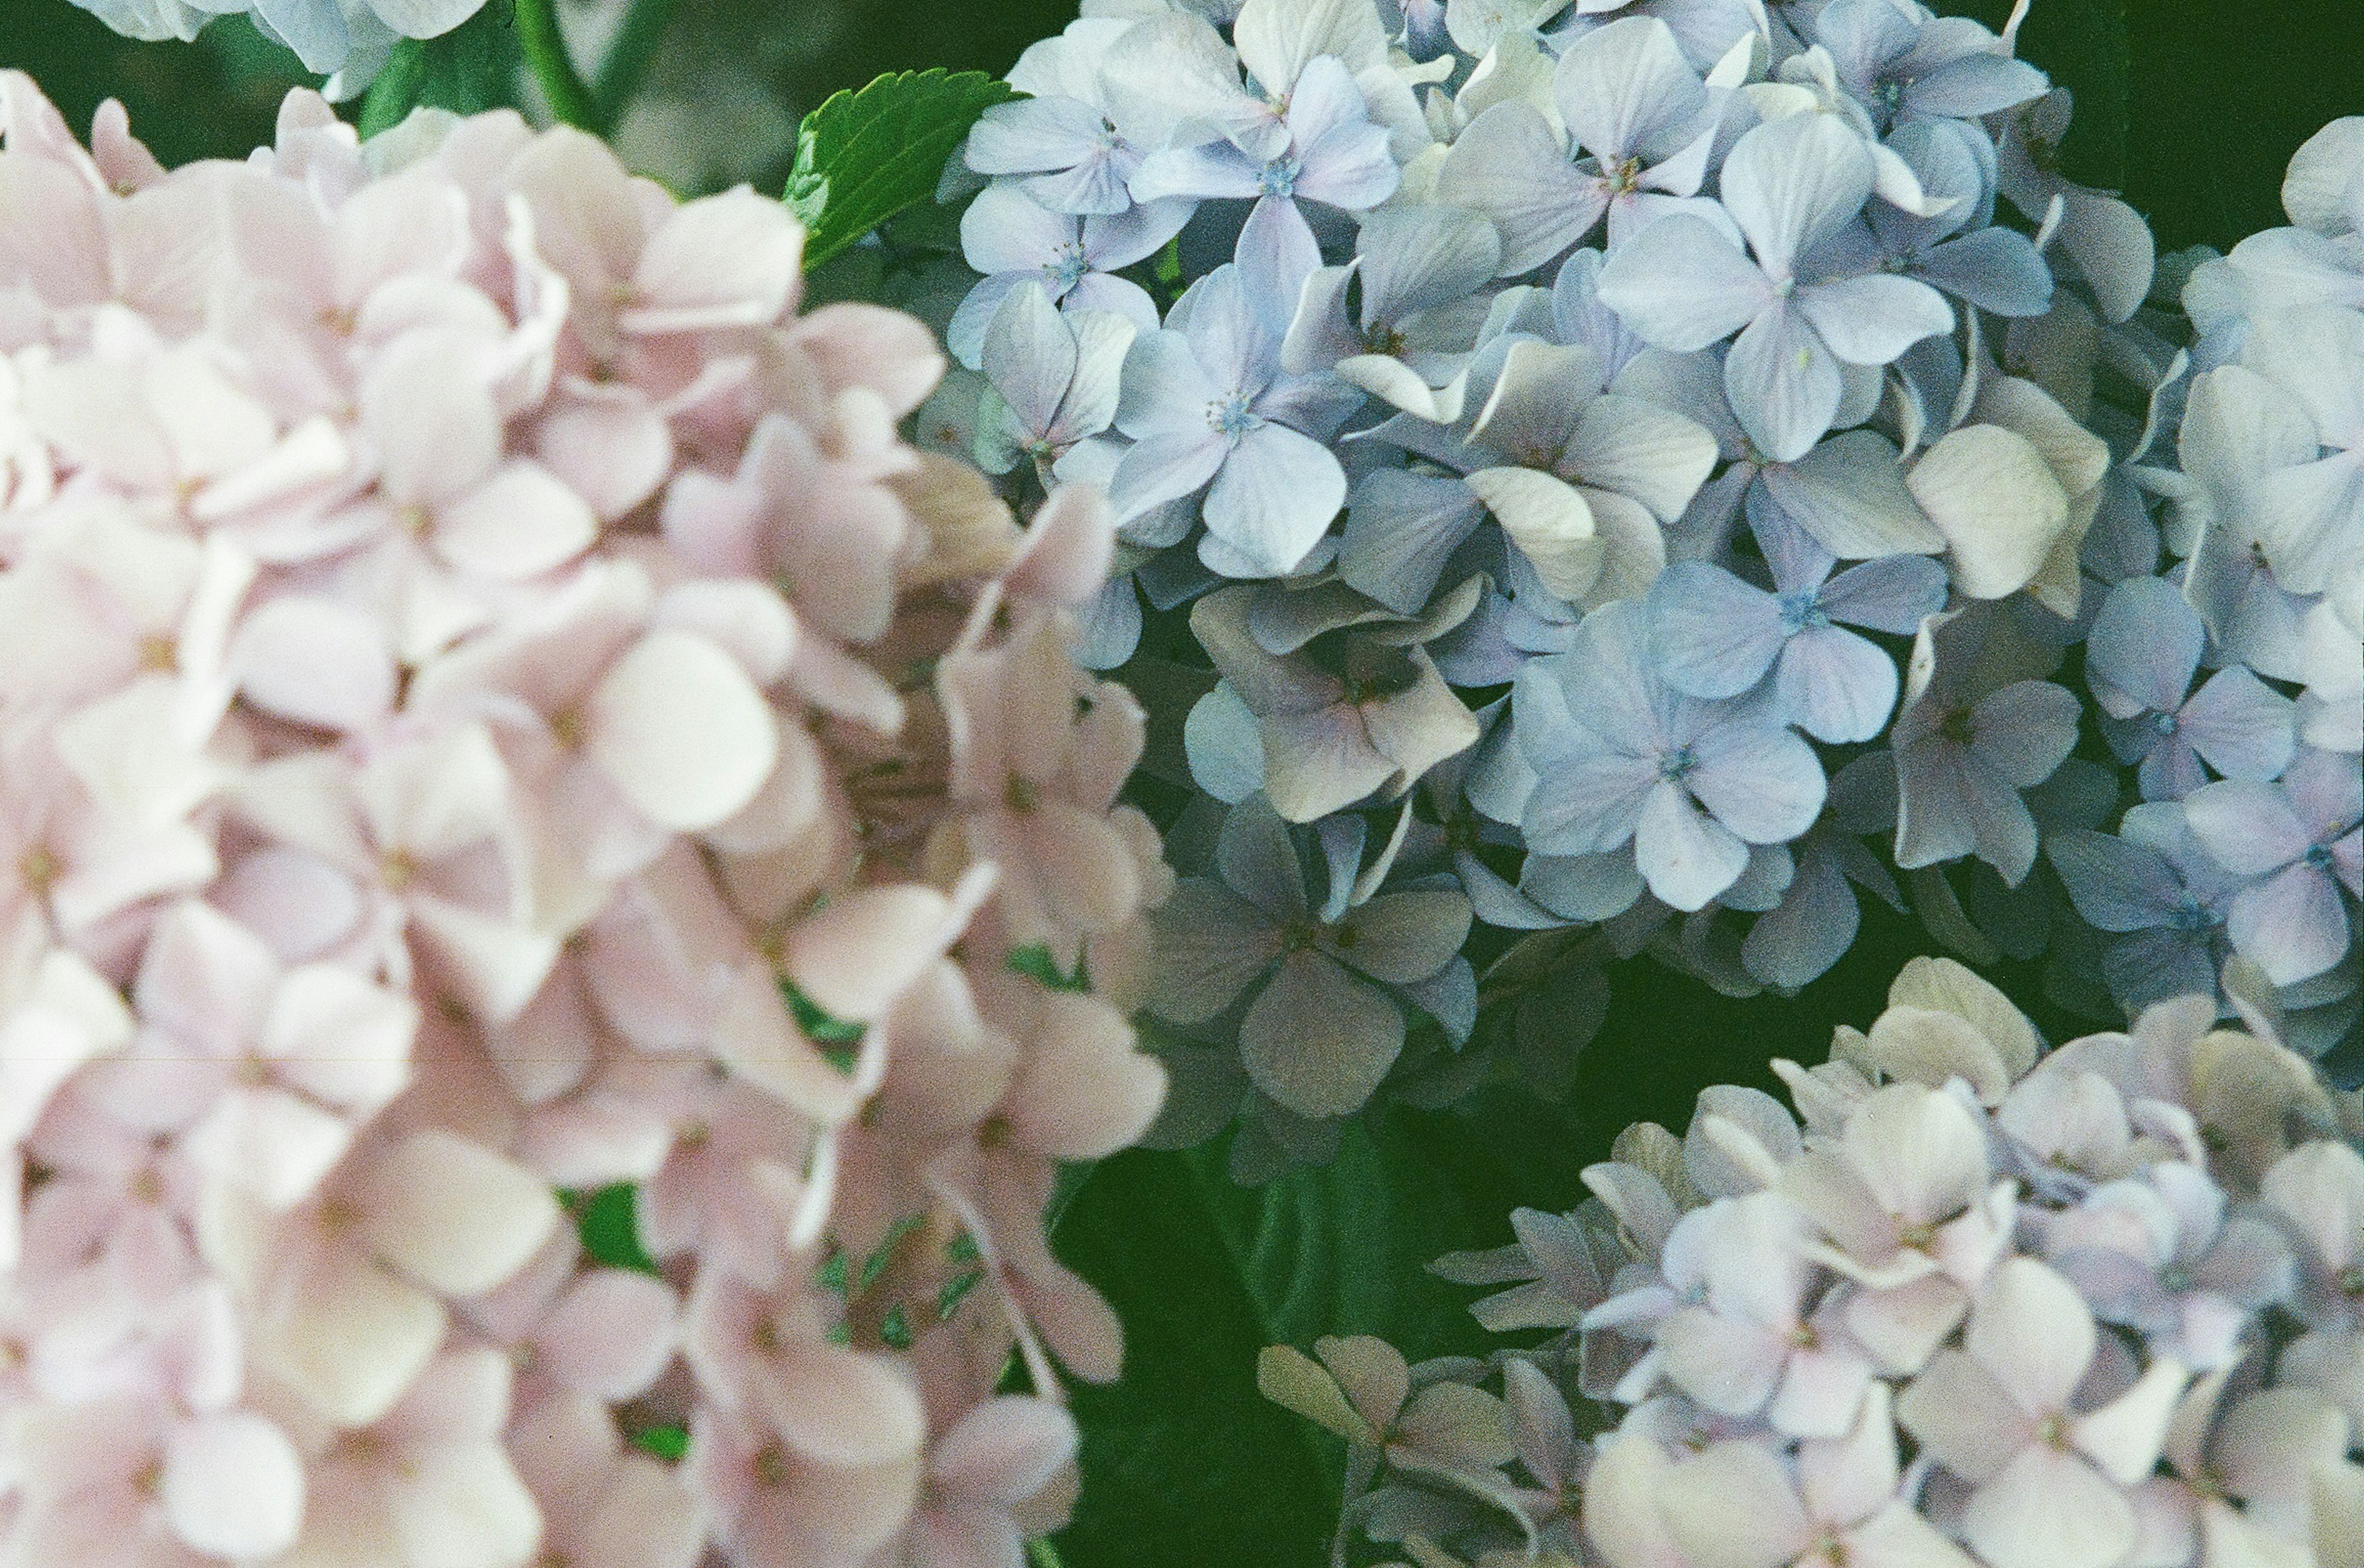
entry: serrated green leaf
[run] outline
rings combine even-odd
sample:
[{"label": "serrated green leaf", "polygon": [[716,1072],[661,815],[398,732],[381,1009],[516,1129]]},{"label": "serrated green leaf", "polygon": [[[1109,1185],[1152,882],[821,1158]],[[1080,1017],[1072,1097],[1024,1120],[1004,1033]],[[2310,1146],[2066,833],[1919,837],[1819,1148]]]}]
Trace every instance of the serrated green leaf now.
[{"label": "serrated green leaf", "polygon": [[806,117],[799,128],[797,159],[783,198],[808,228],[804,261],[809,271],[903,210],[933,198],[944,164],[984,109],[1020,95],[1007,83],[978,72],[951,72],[939,69],[882,75],[859,91],[840,91]]},{"label": "serrated green leaf", "polygon": [[401,39],[363,99],[358,128],[365,138],[397,125],[416,107],[429,106],[467,115],[512,103],[522,57],[512,0],[493,0],[461,26],[434,39]]}]

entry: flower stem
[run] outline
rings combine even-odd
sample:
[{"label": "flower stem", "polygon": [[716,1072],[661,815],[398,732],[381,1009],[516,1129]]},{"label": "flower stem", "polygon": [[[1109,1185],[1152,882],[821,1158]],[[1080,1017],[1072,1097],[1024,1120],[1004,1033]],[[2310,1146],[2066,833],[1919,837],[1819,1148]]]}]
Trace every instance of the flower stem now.
[{"label": "flower stem", "polygon": [[677,0],[635,0],[618,30],[597,73],[591,91],[605,129],[611,131],[623,117],[652,67]]},{"label": "flower stem", "polygon": [[597,106],[568,57],[551,0],[515,0],[515,16],[521,51],[529,70],[556,118],[568,125],[596,132],[600,128]]}]

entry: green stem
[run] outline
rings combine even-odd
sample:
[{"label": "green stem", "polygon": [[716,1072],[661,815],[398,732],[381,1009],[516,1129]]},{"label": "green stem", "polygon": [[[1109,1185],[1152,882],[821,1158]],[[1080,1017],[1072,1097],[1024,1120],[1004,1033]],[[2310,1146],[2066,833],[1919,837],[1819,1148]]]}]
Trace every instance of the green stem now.
[{"label": "green stem", "polygon": [[563,123],[597,133],[600,128],[597,107],[565,50],[551,0],[515,0],[515,17],[520,47],[526,64],[555,117]]},{"label": "green stem", "polygon": [[1048,1539],[1037,1539],[1029,1542],[1028,1552],[1031,1562],[1038,1568],[1063,1568],[1061,1559],[1055,1549]]},{"label": "green stem", "polygon": [[605,126],[610,130],[619,122],[647,76],[674,11],[676,0],[636,0],[618,30],[597,73],[592,92]]}]

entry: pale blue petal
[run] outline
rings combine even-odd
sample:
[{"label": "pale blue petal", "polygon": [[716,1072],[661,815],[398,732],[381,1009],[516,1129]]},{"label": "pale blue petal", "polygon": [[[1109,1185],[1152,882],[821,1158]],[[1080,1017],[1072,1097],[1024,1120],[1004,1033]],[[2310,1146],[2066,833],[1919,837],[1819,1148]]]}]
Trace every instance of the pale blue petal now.
[{"label": "pale blue petal", "polygon": [[1060,301],[1063,311],[1090,311],[1114,315],[1131,323],[1137,333],[1155,332],[1158,328],[1156,307],[1144,289],[1132,282],[1100,271],[1085,273]]},{"label": "pale blue petal", "polygon": [[1756,446],[1775,462],[1790,462],[1805,455],[1829,428],[1844,393],[1839,363],[1801,313],[1778,303],[1755,318],[1734,341],[1724,364],[1725,390],[1734,416]]},{"label": "pale blue petal", "polygon": [[2237,876],[2258,876],[2272,873],[2304,855],[2313,845],[2313,833],[2292,807],[2285,791],[2272,784],[2243,780],[2226,780],[2204,786],[2182,800],[2184,814],[2192,835],[2219,864]]},{"label": "pale blue petal", "polygon": [[1215,867],[1224,884],[1280,925],[1304,918],[1310,912],[1301,863],[1285,821],[1260,795],[1246,799],[1228,815],[1216,842]]},{"label": "pale blue petal", "polygon": [[[1777,296],[1766,274],[1710,225],[1689,215],[1675,215],[1648,225],[1605,259],[1599,284],[1600,297],[1640,337],[1656,347],[1688,353],[1715,343],[1778,308]],[[1832,406],[1836,404],[1834,370]]]},{"label": "pale blue petal", "polygon": [[1321,267],[1321,245],[1295,202],[1266,196],[1254,203],[1234,248],[1234,259],[1248,301],[1277,335],[1284,338],[1298,313],[1308,279]]},{"label": "pale blue petal", "polygon": [[1129,661],[1137,648],[1143,623],[1142,609],[1132,580],[1128,573],[1109,583],[1077,612],[1076,658],[1080,666],[1096,671],[1113,670]]},{"label": "pale blue petal", "polygon": [[1873,188],[1872,159],[1862,139],[1833,115],[1804,113],[1761,125],[1743,135],[1726,155],[1719,178],[1722,201],[1747,237],[1764,268],[1776,277],[1787,277],[1797,256],[1832,235],[1861,211]]},{"label": "pale blue petal", "polygon": [[1321,443],[1278,424],[1265,424],[1248,431],[1235,443],[1209,491],[1201,511],[1209,531],[1276,575],[1294,570],[1325,532],[1346,499],[1346,480],[1335,457]]},{"label": "pale blue petal", "polygon": [[1081,227],[1075,217],[1049,212],[1014,186],[996,183],[979,194],[963,215],[960,225],[964,258],[972,270],[986,274],[1032,272],[1057,264],[1062,248],[1078,243]]},{"label": "pale blue petal", "polygon": [[1162,505],[1198,493],[1223,466],[1231,449],[1221,437],[1204,428],[1196,433],[1186,430],[1151,434],[1128,448],[1118,464],[1110,490],[1110,502],[1119,526]]},{"label": "pale blue petal", "polygon": [[1607,164],[1633,156],[1652,163],[1677,150],[1708,105],[1707,90],[1684,59],[1667,25],[1655,17],[1634,16],[1615,20],[1579,38],[1562,54],[1555,73],[1554,100],[1576,141]]},{"label": "pale blue petal", "polygon": [[2045,850],[2079,914],[2097,929],[2118,933],[2139,931],[2163,924],[2171,917],[2184,900],[2183,884],[2163,855],[2144,844],[2087,829],[2067,829],[2049,836]]},{"label": "pale blue petal", "polygon": [[1660,782],[1649,791],[1637,818],[1634,835],[1635,861],[1653,895],[1674,908],[1689,913],[1702,907],[1731,885],[1744,871],[1750,855],[1746,845],[1722,824],[1699,810],[1687,792],[1673,783]]},{"label": "pale blue petal", "polygon": [[1083,218],[1078,239],[1084,257],[1096,271],[1111,272],[1147,259],[1175,237],[1193,215],[1195,205],[1186,200],[1147,201],[1121,213]]},{"label": "pale blue petal", "polygon": [[1904,85],[1903,105],[1916,113],[1966,119],[1977,119],[2038,97],[2052,85],[2043,72],[2026,62],[1999,53],[1968,52],[1915,76]]},{"label": "pale blue petal", "polygon": [[1789,634],[1777,599],[1717,565],[1703,562],[1678,562],[1666,568],[1646,595],[1653,650],[1664,678],[1675,689],[1695,697],[1713,699],[1735,696],[1754,687],[1772,665]]},{"label": "pale blue petal", "polygon": [[1048,96],[994,106],[986,110],[970,130],[965,154],[969,168],[987,175],[1030,174],[1072,168],[1099,152],[1106,123],[1096,108],[1071,96]]},{"label": "pale blue petal", "polygon": [[2348,921],[2337,886],[2329,873],[2303,862],[2287,866],[2233,898],[2226,927],[2236,949],[2257,964],[2275,985],[2289,985],[2324,973],[2346,955],[2349,940]]},{"label": "pale blue petal", "polygon": [[2213,933],[2162,928],[2135,932],[2112,943],[2102,953],[2102,972],[2113,995],[2131,1016],[2153,1003],[2179,996],[2213,994],[2217,984],[2216,939]]},{"label": "pale blue petal", "polygon": [[1177,198],[1188,200],[1254,197],[1259,195],[1262,165],[1228,141],[1218,139],[1194,146],[1166,148],[1147,154],[1128,183],[1134,201],[1143,203]]},{"label": "pale blue petal", "polygon": [[1838,558],[1855,560],[1901,553],[1935,553],[1946,548],[1945,539],[1923,513],[1904,485],[1897,448],[1877,432],[1858,429],[1840,433],[1795,462],[1767,468],[1762,477],[1767,491],[1790,517]]},{"label": "pale blue petal", "polygon": [[1437,190],[1443,198],[1486,216],[1498,230],[1500,245],[1498,272],[1514,276],[1545,263],[1583,238],[1605,211],[1609,201],[1602,181],[1571,164],[1567,149],[1541,114],[1523,103],[1503,103],[1484,110],[1459,134],[1437,173]]},{"label": "pale blue petal", "polygon": [[1879,735],[1894,706],[1900,681],[1894,662],[1884,650],[1856,634],[1833,627],[1808,628],[1789,641],[1780,653],[1773,690],[1779,709],[1808,733],[1828,743],[1867,742]]},{"label": "pale blue petal", "polygon": [[2054,283],[2049,267],[2026,237],[1997,225],[1936,245],[1921,257],[1915,273],[1939,289],[1957,295],[1976,306],[2011,318],[2043,316],[2049,308]]},{"label": "pale blue petal", "polygon": [[1218,395],[1236,391],[1252,396],[1262,390],[1277,372],[1280,332],[1272,324],[1269,313],[1252,295],[1246,276],[1236,265],[1217,268],[1196,290],[1196,302],[1184,330],[1193,355]]},{"label": "pale blue petal", "polygon": [[1207,409],[1222,392],[1209,376],[1182,333],[1160,329],[1137,336],[1129,348],[1123,364],[1116,428],[1127,435],[1214,434],[1207,420]]},{"label": "pale blue petal", "polygon": [[1656,765],[1648,760],[1582,746],[1581,741],[1541,769],[1536,788],[1526,802],[1522,825],[1531,850],[1548,855],[1598,855],[1620,848],[1632,839],[1648,796],[1663,784]]},{"label": "pale blue petal", "polygon": [[1970,755],[2017,788],[2032,787],[2048,778],[2074,747],[2080,706],[2073,694],[2052,683],[2030,680],[2005,686],[1979,700],[1972,708]]},{"label": "pale blue petal", "polygon": [[1478,528],[1483,509],[1466,484],[1452,477],[1388,468],[1371,471],[1355,483],[1350,500],[1340,559],[1340,575],[1352,587],[1402,615],[1417,615],[1434,590],[1448,556]]},{"label": "pale blue petal", "polygon": [[1567,856],[1531,853],[1521,871],[1520,888],[1532,901],[1567,919],[1588,922],[1605,921],[1623,913],[1642,895],[1644,881],[1631,851],[1622,850],[1611,853]]},{"label": "pale blue petal", "polygon": [[1494,276],[1502,246],[1492,225],[1474,213],[1444,206],[1389,206],[1366,217],[1357,241],[1362,297],[1361,319],[1366,328],[1391,324],[1415,313],[1471,296]]},{"label": "pale blue petal", "polygon": [[1692,747],[1698,765],[1683,781],[1719,821],[1747,842],[1761,844],[1783,842],[1800,837],[1811,828],[1823,808],[1828,784],[1813,748],[1787,728],[1743,711],[1703,732]]},{"label": "pale blue petal", "polygon": [[1871,274],[1801,287],[1793,298],[1797,309],[1811,321],[1829,350],[1845,362],[1864,366],[1885,366],[1898,358],[1917,340],[1951,331],[1954,315],[1941,295],[1924,284],[1894,275]]},{"label": "pale blue petal", "polygon": [[2267,686],[2247,670],[2236,666],[2220,671],[2191,695],[2180,713],[2180,734],[2217,773],[2228,778],[2264,781],[2279,777],[2296,754],[2295,703]]},{"label": "pale blue petal", "polygon": [[1833,620],[1897,635],[1913,635],[1924,619],[1945,607],[1947,577],[1943,564],[1924,555],[1893,555],[1864,562],[1837,574],[1818,594],[1817,604]]},{"label": "pale blue petal", "polygon": [[1011,290],[995,312],[982,344],[979,368],[1031,438],[1041,438],[1048,429],[1076,371],[1078,355],[1075,333],[1038,284],[1029,281]]},{"label": "pale blue petal", "polygon": [[2112,589],[2087,637],[2088,673],[2155,712],[2172,712],[2181,705],[2205,646],[2205,632],[2198,613],[2174,584],[2157,577],[2127,579]]},{"label": "pale blue petal", "polygon": [[1850,947],[1861,924],[1857,900],[1835,858],[1810,837],[1800,851],[1797,870],[1779,905],[1758,919],[1741,946],[1742,962],[1748,973],[1765,984],[1787,991],[1797,990],[1827,972]]}]

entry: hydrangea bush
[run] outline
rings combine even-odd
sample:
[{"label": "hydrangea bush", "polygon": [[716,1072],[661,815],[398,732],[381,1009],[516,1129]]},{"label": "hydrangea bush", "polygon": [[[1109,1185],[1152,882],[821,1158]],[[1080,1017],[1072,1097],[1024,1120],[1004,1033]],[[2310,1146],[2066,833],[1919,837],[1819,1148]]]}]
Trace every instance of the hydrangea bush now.
[{"label": "hydrangea bush", "polygon": [[2364,331],[2356,281],[2358,121],[2329,128],[2292,164],[2290,229],[2159,263],[2139,216],[2056,172],[2069,104],[2000,33],[1907,3],[1431,6],[1252,0],[1231,6],[1099,4],[1010,72],[1029,98],[986,111],[946,191],[971,189],[960,235],[976,282],[949,317],[956,371],[931,424],[1021,481],[1104,483],[1119,524],[1119,573],[1090,607],[1087,659],[1150,694],[1188,759],[1175,852],[1187,879],[1163,914],[1151,1016],[1171,1029],[1179,1087],[1165,1138],[1243,1116],[1243,1175],[1324,1156],[1341,1118],[1384,1092],[1434,1104],[1501,1071],[1563,1072],[1600,1012],[1569,967],[1644,954],[1731,995],[1794,992],[1837,963],[1876,898],[1973,962],[2041,962],[2049,1001],[2100,1020],[2194,990],[2269,1008],[2293,1046],[2322,1057],[2357,1026],[2358,630],[2364,627],[2364,525],[2348,449]]},{"label": "hydrangea bush", "polygon": [[[581,133],[427,113],[362,148],[317,95],[289,97],[276,143],[246,161],[162,170],[109,117],[85,153],[28,79],[0,93],[0,1556],[22,1564],[401,1563],[416,1568],[1004,1563],[1064,1517],[1076,1437],[1051,1358],[1082,1379],[1116,1374],[1118,1326],[1043,1240],[1054,1166],[1128,1144],[1157,1109],[1164,1073],[1132,1046],[1145,907],[1166,889],[1155,830],[1115,797],[1143,743],[1140,708],[1069,657],[1070,619],[1105,575],[1112,535],[1098,496],[1063,489],[1020,527],[976,473],[897,437],[942,366],[918,321],[864,304],[797,314],[800,229],[783,206],[743,189],[681,205]],[[637,1242],[587,1257],[567,1208],[628,1195],[637,1184]]]},{"label": "hydrangea bush", "polygon": [[1347,1440],[1349,1491],[1338,1537],[1389,1544],[1419,1564],[1543,1562],[1629,1568],[1767,1568],[1875,1563],[1926,1568],[2150,1568],[2364,1562],[2364,1100],[2336,1097],[2256,1015],[2225,1029],[2205,995],[2153,1004],[2124,1031],[2092,1034],[2049,1051],[2003,994],[1950,960],[1908,965],[1869,1032],[1841,1028],[1825,1064],[1774,1062],[1795,1109],[1745,1085],[1707,1088],[1684,1137],[1651,1122],[1631,1127],[1583,1179],[1592,1194],[1571,1214],[1517,1211],[1511,1245],[1436,1260],[1446,1279],[1500,1289],[1471,1308],[1490,1331],[1552,1335],[1489,1358],[1408,1362],[1383,1340],[1348,1336],[1266,1351],[1259,1380],[1268,1395]]},{"label": "hydrangea bush", "polygon": [[[1091,0],[975,9],[1012,40],[997,60],[953,42],[957,19],[897,13],[833,97],[787,66],[873,21],[862,0],[82,0],[157,45],[57,72],[0,0],[0,1563],[78,1568],[2355,1568],[2364,1562],[2364,118],[2270,139],[2287,226],[2181,219],[2154,153],[2111,159],[2167,102],[2197,125],[2257,62],[2209,60],[2206,83],[2131,88],[2167,24],[1966,0]],[[214,71],[248,102],[219,117],[162,85]]]}]

